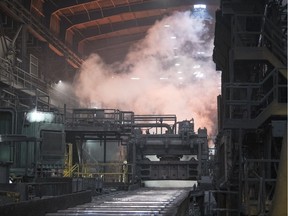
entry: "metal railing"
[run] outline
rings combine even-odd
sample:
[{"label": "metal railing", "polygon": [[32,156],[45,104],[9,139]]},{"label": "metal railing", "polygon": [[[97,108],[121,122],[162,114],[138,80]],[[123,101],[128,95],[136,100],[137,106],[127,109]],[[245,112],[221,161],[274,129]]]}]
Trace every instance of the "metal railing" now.
[{"label": "metal railing", "polygon": [[70,116],[66,118],[67,125],[72,127],[79,126],[105,126],[109,127],[108,124],[119,125],[131,125],[133,121],[133,119],[134,113],[125,111],[123,112],[116,109],[94,109],[90,108],[92,109],[73,109],[71,118]]},{"label": "metal railing", "polygon": [[[263,15],[257,15],[239,14],[235,16],[233,21],[235,25],[234,26],[233,34],[234,44],[237,47],[265,47],[269,49],[274,55],[278,57],[283,64],[286,64],[287,56],[287,38],[282,31],[280,27],[275,26],[275,25],[270,19]],[[255,30],[258,26],[260,30]],[[260,27],[263,26],[263,28]]]},{"label": "metal railing", "polygon": [[69,167],[64,170],[63,173],[63,177],[73,177],[74,173],[78,173],[79,175],[79,164],[74,164],[73,166],[69,168]]},{"label": "metal railing", "polygon": [[[241,83],[224,83],[223,86],[226,90],[226,92],[230,92],[229,98],[226,99],[228,112],[229,116],[225,116],[231,119],[243,119],[241,118],[251,119],[255,118],[266,108],[274,101],[278,103],[287,103],[287,97],[285,101],[285,95],[281,95],[287,91],[287,84],[279,84],[278,81],[280,72],[278,68],[274,68],[261,82],[257,83],[247,83],[249,82]],[[239,95],[240,90],[245,95],[244,97],[236,98],[232,94]],[[270,82],[274,83],[269,88],[264,90],[264,85],[270,86],[266,84]]]},{"label": "metal railing", "polygon": [[133,173],[130,173],[131,168],[132,164],[123,163],[119,162],[110,163],[106,162],[108,163],[96,163],[76,164],[72,167],[73,169],[72,174],[69,176],[86,177],[93,178],[97,177],[103,179],[104,182],[116,182],[127,183],[129,177]]},{"label": "metal railing", "polygon": [[[44,81],[38,78],[17,66],[13,66],[12,62],[6,59],[0,57],[0,81],[17,90],[22,91],[30,95],[35,97],[35,106],[39,105],[38,102],[46,106],[49,111],[50,105],[57,107],[63,107],[64,103],[70,106],[77,107],[78,106],[78,102],[75,97],[69,95],[64,93],[56,88],[49,85]],[[15,92],[16,98],[15,96],[14,100],[19,100],[12,103],[17,105],[20,99]],[[28,100],[32,99],[31,98],[22,98],[22,101]],[[13,90],[10,87],[9,91]],[[14,94],[12,91],[10,94]],[[11,98],[8,99],[11,100]]]}]

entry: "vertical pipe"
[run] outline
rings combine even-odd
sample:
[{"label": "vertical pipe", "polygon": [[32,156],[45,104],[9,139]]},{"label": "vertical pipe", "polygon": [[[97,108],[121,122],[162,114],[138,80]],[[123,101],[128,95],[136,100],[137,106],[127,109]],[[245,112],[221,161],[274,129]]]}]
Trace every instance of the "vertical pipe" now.
[{"label": "vertical pipe", "polygon": [[65,102],[64,107],[64,109],[63,122],[61,122],[65,124],[66,122],[66,118],[67,112],[66,108],[67,110],[66,104]]},{"label": "vertical pipe", "polygon": [[29,150],[28,152],[29,149],[28,148],[29,144],[27,140],[26,143],[26,151],[25,166],[25,176],[27,176],[28,170],[28,154]]},{"label": "vertical pipe", "polygon": [[262,46],[263,36],[264,30],[266,19],[267,12],[268,6],[268,4],[265,5],[264,14],[262,20],[261,28],[260,32],[261,31],[259,36],[258,43],[258,47],[261,47]]},{"label": "vertical pipe", "polygon": [[28,67],[27,66],[28,59],[26,59],[27,53],[27,25],[24,25],[22,29],[21,36],[21,58],[23,65],[23,69],[27,71]]},{"label": "vertical pipe", "polygon": [[136,169],[136,142],[135,140],[131,141],[133,142],[132,145],[133,154],[132,163],[132,183],[136,182],[135,181]]},{"label": "vertical pipe", "polygon": [[105,177],[106,171],[106,159],[107,161],[106,154],[107,148],[106,144],[107,146],[106,139],[106,135],[104,135],[104,141],[103,146],[104,144],[103,148],[104,148],[103,156],[104,168],[103,166],[104,177],[104,181],[105,179],[106,175]]},{"label": "vertical pipe", "polygon": [[36,181],[37,175],[37,167],[38,163],[37,152],[37,142],[35,139],[34,144],[34,177]]},{"label": "vertical pipe", "polygon": [[199,153],[198,151],[198,155],[199,159],[198,157],[199,166],[198,164],[199,168],[199,173],[198,173],[200,176],[201,178],[202,174],[202,142],[198,142],[198,146],[199,144],[198,149]]},{"label": "vertical pipe", "polygon": [[238,180],[239,185],[238,200],[238,215],[240,216],[241,214],[242,197],[242,171],[243,173],[242,166],[242,144],[243,138],[242,140],[243,132],[241,127],[239,130],[239,136],[238,140],[239,144],[238,143],[239,149],[239,166],[238,164],[239,168],[239,182]]},{"label": "vertical pipe", "polygon": [[272,158],[271,159],[272,146],[273,142],[272,131],[272,127],[269,128],[269,133],[267,133],[268,139],[266,139],[267,141],[267,159],[271,162],[267,163],[265,163],[266,168],[265,169],[267,170],[266,175],[265,177],[267,178],[271,178],[271,167],[273,167],[273,162],[270,161]]},{"label": "vertical pipe", "polygon": [[106,135],[104,135],[104,144],[103,149],[104,147],[103,158],[103,162],[106,163],[106,159],[107,161],[106,156],[107,147],[106,144]]},{"label": "vertical pipe", "polygon": [[[283,138],[281,150],[280,161],[277,176],[276,188],[274,193],[271,210],[270,209],[269,215],[272,216],[287,216],[287,130]],[[287,124],[286,127],[287,129]]]}]

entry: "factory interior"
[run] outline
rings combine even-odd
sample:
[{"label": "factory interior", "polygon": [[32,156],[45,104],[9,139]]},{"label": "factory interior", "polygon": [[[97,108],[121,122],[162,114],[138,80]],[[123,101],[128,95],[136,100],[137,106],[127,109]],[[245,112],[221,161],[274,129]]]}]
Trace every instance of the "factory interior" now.
[{"label": "factory interior", "polygon": [[0,0],[0,216],[75,216],[96,215],[228,216],[287,216],[287,0]]}]

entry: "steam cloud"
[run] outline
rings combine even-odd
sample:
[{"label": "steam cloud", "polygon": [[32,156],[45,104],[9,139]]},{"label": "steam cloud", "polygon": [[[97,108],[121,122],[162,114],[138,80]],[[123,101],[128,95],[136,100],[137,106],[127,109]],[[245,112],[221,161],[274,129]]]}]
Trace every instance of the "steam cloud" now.
[{"label": "steam cloud", "polygon": [[75,81],[76,87],[76,94],[83,105],[100,108],[113,108],[125,111],[132,111],[136,114],[176,114],[179,121],[194,118],[195,122],[195,128],[202,127],[206,127],[209,135],[214,135],[216,131],[217,102],[217,95],[219,94],[220,78],[220,74],[215,71],[215,66],[212,61],[213,39],[213,35],[211,30],[213,25],[212,19],[203,18],[203,16],[194,16],[188,11],[186,12],[178,12],[157,22],[149,30],[146,37],[136,45],[132,47],[130,51],[127,55],[124,62],[118,62],[111,65],[105,64],[100,57],[96,54],[91,55],[83,64],[79,73]]}]

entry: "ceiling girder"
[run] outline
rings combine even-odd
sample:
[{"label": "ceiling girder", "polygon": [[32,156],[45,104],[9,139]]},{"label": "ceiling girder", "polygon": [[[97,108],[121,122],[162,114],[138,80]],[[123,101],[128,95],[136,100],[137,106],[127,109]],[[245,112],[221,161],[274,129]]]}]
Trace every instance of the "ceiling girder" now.
[{"label": "ceiling girder", "polygon": [[65,18],[69,19],[69,23],[66,19],[61,19],[60,31],[60,35],[59,36],[63,39],[65,38],[66,30],[76,25],[89,22],[91,20],[96,20],[108,17],[125,13],[134,12],[146,11],[148,12],[151,10],[161,9],[165,10],[169,10],[169,8],[175,8],[183,6],[191,6],[195,0],[170,0],[160,1],[155,0],[153,1],[147,1],[140,4],[128,4],[123,6],[119,6],[114,8],[102,8],[102,10],[95,10],[89,11],[89,16],[87,16],[87,12],[83,10],[83,13],[74,14],[73,16],[66,15],[62,11],[62,10],[58,10],[58,12],[54,12],[51,16],[60,16],[59,11],[61,11],[62,14],[66,16]]},{"label": "ceiling girder", "polygon": [[51,45],[64,55],[67,61],[70,62],[73,67],[80,67],[83,61],[77,54],[70,49],[60,40],[56,37],[37,19],[20,3],[16,0],[1,0],[0,5],[3,9],[17,20],[28,25],[32,30],[31,32],[33,35],[33,31],[34,31],[42,37]]},{"label": "ceiling girder", "polygon": [[[81,33],[86,38],[81,37],[80,35],[76,35],[73,39],[73,44],[78,44],[76,43],[80,41],[89,38],[91,38],[98,35],[119,31],[127,29],[127,30],[132,28],[146,26],[150,26],[154,24],[156,20],[161,18],[161,14],[160,16],[147,17],[140,19],[134,20],[129,20],[121,22],[114,23],[97,26],[96,28],[91,28],[82,30]],[[130,30],[129,34],[133,33]]]}]

